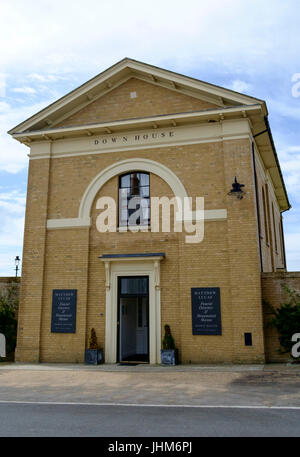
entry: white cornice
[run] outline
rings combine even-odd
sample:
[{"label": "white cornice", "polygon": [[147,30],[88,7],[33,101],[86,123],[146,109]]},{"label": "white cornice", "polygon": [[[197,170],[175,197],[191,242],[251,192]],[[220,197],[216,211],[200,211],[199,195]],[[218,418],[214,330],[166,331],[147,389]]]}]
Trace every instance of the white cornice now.
[{"label": "white cornice", "polygon": [[31,143],[30,160],[45,158],[59,158],[93,154],[99,154],[132,150],[143,150],[147,149],[197,144],[221,141],[232,139],[237,139],[248,138],[251,133],[248,120],[246,119],[233,119],[226,121],[209,123],[209,122],[170,128],[137,130],[133,131],[124,131],[117,134],[106,134],[89,137],[72,138],[63,140],[57,140],[51,143],[51,149],[45,149],[44,142],[40,142],[36,141]]},{"label": "white cornice", "polygon": [[121,120],[109,122],[90,124],[79,126],[74,126],[47,129],[29,132],[25,134],[21,133],[14,133],[13,137],[20,141],[28,142],[28,139],[42,141],[43,139],[50,140],[83,136],[92,136],[98,134],[105,133],[108,129],[114,133],[128,130],[136,130],[145,128],[149,128],[165,127],[173,125],[183,125],[211,120],[218,121],[226,118],[231,119],[235,116],[241,117],[246,112],[250,114],[257,114],[261,113],[261,105],[255,103],[255,105],[213,109],[203,111],[199,111],[184,113],[179,113],[142,118]]}]

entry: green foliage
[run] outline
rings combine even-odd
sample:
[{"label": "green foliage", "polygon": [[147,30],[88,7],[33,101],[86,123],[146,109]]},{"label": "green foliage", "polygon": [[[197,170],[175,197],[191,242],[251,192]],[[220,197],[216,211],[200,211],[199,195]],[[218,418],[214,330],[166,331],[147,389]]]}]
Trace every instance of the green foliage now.
[{"label": "green foliage", "polygon": [[268,325],[276,328],[279,334],[279,341],[282,349],[279,351],[282,353],[291,353],[292,347],[296,342],[292,342],[292,335],[296,333],[300,333],[300,294],[294,290],[290,289],[286,286],[284,286],[289,298],[288,302],[280,305],[277,309],[268,304],[274,317],[269,321]]},{"label": "green foliage", "polygon": [[91,331],[91,336],[89,340],[89,349],[98,349],[98,345],[97,340],[96,333],[94,328],[92,328]]},{"label": "green foliage", "polygon": [[170,326],[169,325],[165,325],[164,330],[165,328],[165,333],[164,338],[162,344],[164,350],[171,350],[175,349],[175,343],[173,338],[171,334]]},{"label": "green foliage", "polygon": [[6,350],[7,354],[12,353],[15,349],[16,345],[17,329],[18,300],[18,286],[15,284],[11,284],[8,288],[0,292],[0,333],[4,334],[6,338]]}]

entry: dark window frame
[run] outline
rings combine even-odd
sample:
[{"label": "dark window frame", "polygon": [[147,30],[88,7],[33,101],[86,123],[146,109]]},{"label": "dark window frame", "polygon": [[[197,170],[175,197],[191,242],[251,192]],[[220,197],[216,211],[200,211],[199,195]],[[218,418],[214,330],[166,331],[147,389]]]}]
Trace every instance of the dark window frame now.
[{"label": "dark window frame", "polygon": [[[120,189],[128,189],[132,190],[132,175],[144,175],[148,176],[148,185],[139,185],[138,189],[140,194],[136,194],[129,192],[127,196],[127,201],[136,196],[141,196],[143,199],[148,200],[148,205],[149,217],[145,224],[137,223],[136,226],[150,226],[151,217],[150,212],[150,173],[142,171],[134,171],[134,170],[121,175],[120,174],[118,181],[118,227],[127,227],[132,226],[128,222],[131,214],[136,211],[136,209],[132,210],[127,209],[127,213],[126,224],[124,222],[121,217],[120,198]],[[129,186],[122,186],[122,179],[129,176]],[[146,196],[141,195],[140,190],[142,188],[148,188],[148,195]]]}]

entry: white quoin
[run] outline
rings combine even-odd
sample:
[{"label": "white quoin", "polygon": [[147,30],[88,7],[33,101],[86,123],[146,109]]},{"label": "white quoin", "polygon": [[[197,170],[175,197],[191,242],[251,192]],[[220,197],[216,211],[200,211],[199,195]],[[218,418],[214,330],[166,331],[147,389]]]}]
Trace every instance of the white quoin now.
[{"label": "white quoin", "polygon": [[5,358],[6,356],[6,339],[4,335],[2,334],[0,334],[0,357],[1,357]]}]

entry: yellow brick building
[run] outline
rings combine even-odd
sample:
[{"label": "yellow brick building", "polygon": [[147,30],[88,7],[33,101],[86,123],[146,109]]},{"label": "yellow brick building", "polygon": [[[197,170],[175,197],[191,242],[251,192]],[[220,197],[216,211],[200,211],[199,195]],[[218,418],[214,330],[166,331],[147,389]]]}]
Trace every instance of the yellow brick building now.
[{"label": "yellow brick building", "polygon": [[[284,271],[286,267],[281,215],[290,207],[269,125],[267,108],[264,101],[149,65],[126,58],[11,130],[10,135],[30,148],[30,155],[21,294],[16,360],[24,362],[82,362],[92,327],[96,330],[99,345],[103,348],[106,364],[132,360],[159,363],[164,324],[170,325],[182,363],[245,362],[265,362],[261,280],[261,272]],[[187,229],[175,231],[171,216],[171,230],[152,230],[153,210],[145,204],[136,223],[131,226],[131,211],[122,197],[141,196],[150,204],[154,196],[192,200],[192,216],[196,217],[196,197],[203,197],[204,236],[201,242],[187,242]],[[107,208],[101,205],[102,197],[110,197],[116,204],[115,211],[116,230],[100,233],[98,224]],[[232,193],[235,178],[243,187]],[[188,218],[184,212],[179,222],[183,227]],[[58,302],[62,295],[67,302]]]}]

